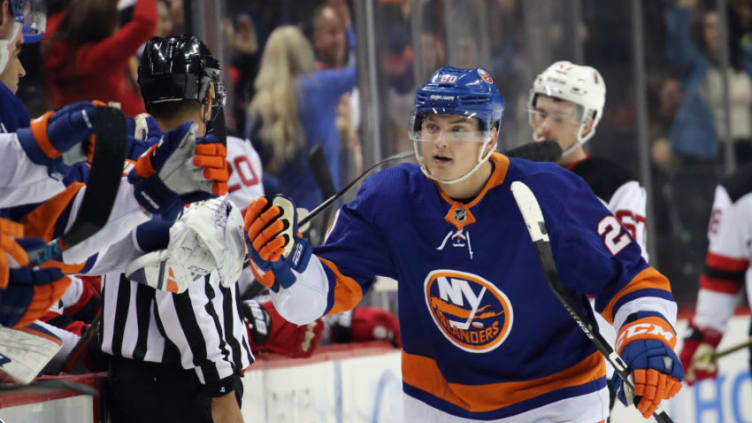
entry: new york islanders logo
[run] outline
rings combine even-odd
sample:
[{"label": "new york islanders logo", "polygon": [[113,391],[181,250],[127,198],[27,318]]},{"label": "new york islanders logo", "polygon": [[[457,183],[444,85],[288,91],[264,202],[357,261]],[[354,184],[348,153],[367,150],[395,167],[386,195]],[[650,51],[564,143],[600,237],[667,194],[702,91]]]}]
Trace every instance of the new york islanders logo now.
[{"label": "new york islanders logo", "polygon": [[424,291],[427,307],[435,323],[442,333],[452,344],[465,351],[475,353],[485,353],[493,350],[503,343],[510,331],[513,323],[513,311],[509,298],[493,284],[478,275],[454,270],[442,269],[430,272],[424,282]]}]

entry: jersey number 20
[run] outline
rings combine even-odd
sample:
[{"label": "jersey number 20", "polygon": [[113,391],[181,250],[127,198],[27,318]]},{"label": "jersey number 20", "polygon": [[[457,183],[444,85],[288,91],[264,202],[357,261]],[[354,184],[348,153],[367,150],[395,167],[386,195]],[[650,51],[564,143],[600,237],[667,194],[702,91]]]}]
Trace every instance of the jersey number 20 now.
[{"label": "jersey number 20", "polygon": [[606,246],[613,255],[617,254],[631,242],[631,238],[625,233],[620,235],[621,231],[621,226],[618,220],[613,216],[607,216],[598,223],[598,234],[604,238],[604,242]]},{"label": "jersey number 20", "polygon": [[[229,167],[231,175],[235,171],[237,171],[242,183],[247,186],[252,186],[260,182],[249,159],[245,156],[239,156],[234,159],[233,164]],[[239,184],[234,184],[228,187],[228,192],[233,192],[241,188]],[[245,163],[246,171],[241,164]],[[250,177],[245,173],[250,171]]]}]

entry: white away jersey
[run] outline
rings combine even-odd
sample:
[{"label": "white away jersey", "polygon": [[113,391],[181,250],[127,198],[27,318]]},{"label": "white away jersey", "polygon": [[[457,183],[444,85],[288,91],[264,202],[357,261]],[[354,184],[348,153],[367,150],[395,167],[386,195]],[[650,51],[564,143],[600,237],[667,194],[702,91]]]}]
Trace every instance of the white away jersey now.
[{"label": "white away jersey", "polygon": [[746,279],[748,292],[752,289],[749,265],[752,257],[752,182],[752,165],[747,165],[736,172],[716,187],[713,206],[708,227],[709,244],[704,271],[701,277],[695,316],[692,322],[701,329],[712,328],[723,333],[729,318],[733,314],[742,285]]},{"label": "white away jersey", "polygon": [[230,198],[236,206],[243,210],[247,208],[250,201],[264,195],[264,191],[262,183],[262,170],[261,159],[249,141],[232,136],[227,136],[227,154],[226,159],[230,166],[231,173],[228,183],[228,193]]},{"label": "white away jersey", "polygon": [[648,262],[646,235],[646,192],[637,179],[617,164],[605,159],[589,157],[568,168],[585,180],[596,195],[619,220],[622,225],[638,243],[642,250],[642,257]]}]

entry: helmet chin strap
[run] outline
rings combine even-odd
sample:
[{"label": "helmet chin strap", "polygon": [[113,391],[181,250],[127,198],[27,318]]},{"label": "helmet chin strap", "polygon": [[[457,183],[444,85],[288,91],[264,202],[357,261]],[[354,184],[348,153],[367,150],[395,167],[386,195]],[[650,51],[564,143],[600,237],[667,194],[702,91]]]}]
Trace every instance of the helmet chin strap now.
[{"label": "helmet chin strap", "polygon": [[[488,151],[485,155],[483,154],[489,144],[492,140],[492,138],[485,142],[479,152],[476,165],[468,172],[463,176],[453,179],[446,180],[438,178],[430,174],[430,173],[424,163],[424,160],[417,160],[420,164],[420,168],[424,175],[429,178],[443,184],[454,184],[462,181],[468,178],[476,172],[490,157],[493,152],[493,150]],[[415,150],[417,155],[418,150],[417,145]]]},{"label": "helmet chin strap", "polygon": [[[563,158],[567,156],[586,143],[595,133],[595,125],[591,129],[589,133],[583,136],[582,134],[585,129],[587,123],[582,123],[578,131],[577,138],[577,143],[574,144],[562,153],[561,157]],[[536,141],[540,141],[537,138],[536,136]]]}]

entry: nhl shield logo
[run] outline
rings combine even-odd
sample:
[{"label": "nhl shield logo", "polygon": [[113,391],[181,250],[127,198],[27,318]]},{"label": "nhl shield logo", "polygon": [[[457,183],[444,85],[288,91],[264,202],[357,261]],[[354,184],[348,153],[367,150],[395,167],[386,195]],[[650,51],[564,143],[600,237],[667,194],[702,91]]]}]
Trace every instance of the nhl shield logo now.
[{"label": "nhl shield logo", "polygon": [[466,209],[457,207],[454,210],[454,217],[457,222],[462,223],[466,220],[467,216]]},{"label": "nhl shield logo", "polygon": [[428,310],[434,322],[445,338],[458,348],[471,353],[483,353],[492,351],[501,345],[510,333],[513,322],[513,312],[510,300],[498,287],[478,275],[454,270],[443,269],[433,271],[428,274],[424,282],[424,292]]}]

